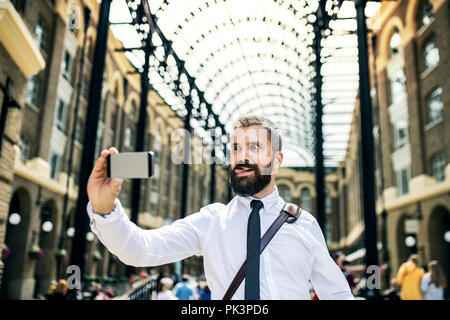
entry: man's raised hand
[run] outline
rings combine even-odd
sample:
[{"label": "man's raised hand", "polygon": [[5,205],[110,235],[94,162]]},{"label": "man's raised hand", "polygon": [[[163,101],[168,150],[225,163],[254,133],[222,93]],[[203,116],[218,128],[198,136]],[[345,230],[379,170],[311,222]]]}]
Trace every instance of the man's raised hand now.
[{"label": "man's raised hand", "polygon": [[103,150],[100,157],[96,162],[88,181],[87,187],[87,191],[90,203],[91,203],[93,211],[100,214],[107,214],[115,209],[115,200],[118,196],[124,179],[116,178],[107,178],[107,163],[106,159],[108,155],[117,154],[120,152],[114,147],[112,147],[107,150]]}]

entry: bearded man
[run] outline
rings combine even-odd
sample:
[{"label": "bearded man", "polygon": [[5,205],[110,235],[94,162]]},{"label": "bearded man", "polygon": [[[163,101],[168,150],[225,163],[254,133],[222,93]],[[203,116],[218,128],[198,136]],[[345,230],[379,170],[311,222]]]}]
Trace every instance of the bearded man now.
[{"label": "bearded man", "polygon": [[299,218],[293,223],[284,223],[260,255],[259,248],[260,238],[279,215],[286,202],[278,194],[274,179],[283,161],[282,140],[278,126],[264,116],[248,115],[238,120],[232,133],[229,182],[236,195],[228,204],[214,203],[203,207],[197,212],[158,229],[146,230],[140,228],[131,222],[121,206],[118,196],[123,179],[108,179],[106,172],[106,159],[108,155],[118,153],[116,147],[103,151],[92,172],[87,186],[89,199],[87,210],[91,223],[91,229],[105,246],[124,263],[138,267],[156,266],[175,262],[193,255],[203,256],[205,275],[212,299],[221,299],[224,295],[242,264],[246,261],[245,278],[231,298],[242,300],[287,299],[298,299],[311,300],[309,291],[311,284],[320,299],[353,299],[349,286],[342,273],[329,254],[322,232],[315,218],[303,209]]}]

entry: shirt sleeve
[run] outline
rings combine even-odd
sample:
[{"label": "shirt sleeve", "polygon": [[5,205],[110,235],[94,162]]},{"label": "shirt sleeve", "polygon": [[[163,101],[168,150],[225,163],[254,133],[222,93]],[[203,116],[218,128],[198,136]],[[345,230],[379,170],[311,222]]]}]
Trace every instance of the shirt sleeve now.
[{"label": "shirt sleeve", "polygon": [[119,258],[123,263],[137,267],[154,266],[175,262],[193,255],[202,255],[202,241],[208,229],[210,213],[206,206],[198,212],[176,221],[170,225],[164,226],[158,229],[144,230],[129,220],[127,215],[121,205],[120,201],[116,199],[116,207],[113,212],[105,216],[94,213],[90,201],[87,206],[87,212],[89,216],[91,229],[94,234],[98,237],[100,241],[108,250]]},{"label": "shirt sleeve", "polygon": [[314,221],[311,226],[310,232],[314,243],[313,244],[312,251],[314,256],[314,260],[310,280],[315,291],[320,300],[355,300],[351,292],[349,285],[342,272],[331,257],[328,251],[323,234],[316,220]]}]

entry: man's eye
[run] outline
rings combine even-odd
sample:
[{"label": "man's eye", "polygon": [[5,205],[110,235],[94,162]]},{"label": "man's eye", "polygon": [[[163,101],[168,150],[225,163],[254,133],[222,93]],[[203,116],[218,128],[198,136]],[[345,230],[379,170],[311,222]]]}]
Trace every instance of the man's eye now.
[{"label": "man's eye", "polygon": [[252,145],[251,148],[253,150],[257,150],[261,147],[260,146],[256,145]]}]

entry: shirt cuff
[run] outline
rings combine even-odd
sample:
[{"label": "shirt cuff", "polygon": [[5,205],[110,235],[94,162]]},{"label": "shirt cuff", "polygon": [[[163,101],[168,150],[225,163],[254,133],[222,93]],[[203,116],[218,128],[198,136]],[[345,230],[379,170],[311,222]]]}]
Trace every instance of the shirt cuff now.
[{"label": "shirt cuff", "polygon": [[123,211],[120,201],[116,197],[115,202],[116,205],[115,208],[111,213],[104,215],[97,213],[94,212],[91,204],[89,200],[87,207],[87,212],[89,216],[91,222],[91,226],[94,222],[94,224],[107,224],[117,220],[121,215]]}]

